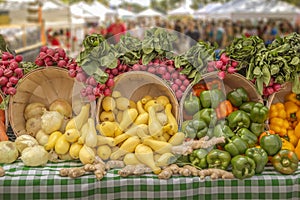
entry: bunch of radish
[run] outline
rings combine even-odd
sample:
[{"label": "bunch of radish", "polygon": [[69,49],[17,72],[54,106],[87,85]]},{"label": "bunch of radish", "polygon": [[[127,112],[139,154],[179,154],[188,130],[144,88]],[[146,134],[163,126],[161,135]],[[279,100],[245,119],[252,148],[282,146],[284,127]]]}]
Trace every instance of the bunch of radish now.
[{"label": "bunch of radish", "polygon": [[174,92],[178,100],[180,100],[184,92],[190,83],[190,81],[187,77],[187,76],[179,72],[183,69],[179,68],[175,68],[174,61],[169,59],[160,59],[156,58],[148,63],[148,65],[143,65],[141,61],[139,63],[135,64],[132,66],[132,70],[137,71],[146,71],[150,73],[154,74],[160,77],[166,81],[172,89]]},{"label": "bunch of radish", "polygon": [[23,57],[19,55],[14,56],[14,55],[8,52],[2,52],[0,63],[0,81],[1,91],[6,95],[13,95],[17,92],[15,87],[18,82],[23,76],[24,75],[23,70],[21,64]]},{"label": "bunch of radish", "polygon": [[[271,76],[270,81],[268,85],[264,84],[263,85],[263,96],[264,98],[268,98],[268,97],[276,92],[278,92],[281,88],[281,84],[277,83],[275,83],[275,79],[276,78],[272,77]],[[256,80],[255,78],[254,80],[251,81],[255,84]]]},{"label": "bunch of radish", "polygon": [[237,70],[238,62],[229,58],[225,53],[222,53],[219,60],[216,61],[212,61],[208,62],[207,71],[209,72],[218,71],[218,74],[219,78],[223,80],[225,78],[226,74],[227,73],[231,74],[237,72]]},{"label": "bunch of radish", "polygon": [[64,68],[67,66],[67,62],[68,63],[70,58],[67,55],[64,49],[62,48],[50,48],[46,46],[42,46],[38,55],[35,60],[35,64],[39,66],[56,66]]}]

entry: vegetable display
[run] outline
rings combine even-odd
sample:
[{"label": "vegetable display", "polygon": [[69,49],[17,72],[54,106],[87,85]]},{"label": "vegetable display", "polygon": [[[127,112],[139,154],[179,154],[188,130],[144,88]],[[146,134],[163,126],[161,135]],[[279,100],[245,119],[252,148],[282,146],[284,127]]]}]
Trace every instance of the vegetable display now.
[{"label": "vegetable display", "polygon": [[[27,104],[23,112],[26,135],[18,136],[14,142],[8,141],[5,124],[5,111],[1,110],[0,115],[3,126],[0,136],[0,163],[13,163],[18,157],[27,167],[43,166],[50,162],[57,162],[63,160],[76,160],[81,163],[81,167],[60,170],[60,175],[75,178],[92,172],[99,181],[105,176],[107,170],[114,168],[119,169],[118,174],[123,177],[153,173],[161,179],[167,179],[174,175],[217,178],[232,178],[243,179],[250,178],[256,174],[262,174],[267,163],[272,164],[278,173],[292,174],[297,170],[300,157],[300,86],[298,73],[299,57],[299,35],[295,33],[276,39],[269,46],[265,46],[262,40],[256,36],[236,38],[231,45],[221,52],[216,61],[216,48],[207,43],[200,41],[186,51],[177,55],[173,46],[176,41],[176,35],[160,28],[154,28],[146,31],[143,39],[136,38],[126,33],[117,44],[110,44],[102,35],[96,34],[88,35],[83,42],[83,49],[76,59],[69,57],[63,48],[42,47],[34,63],[24,62],[22,57],[11,52],[1,52],[0,87],[5,96],[15,95],[17,82],[27,73],[39,67],[57,66],[68,70],[69,75],[83,86],[80,93],[86,102],[80,105],[79,112],[73,113],[73,103],[59,98],[46,105],[36,101]],[[163,81],[174,93],[177,99],[181,103],[179,116],[175,115],[171,99],[166,95],[147,95],[132,99],[125,96],[126,91],[114,90],[116,76],[131,71],[146,71],[155,75]],[[263,101],[253,100],[247,89],[239,85],[229,89],[223,82],[227,74],[243,72],[246,78],[255,84],[258,94],[266,98],[281,89],[282,84],[292,82],[292,91],[286,95],[283,102],[277,102],[267,107]],[[95,100],[99,105],[99,111],[95,117],[91,104]],[[216,78],[206,79],[201,76],[209,72],[216,72]]]}]

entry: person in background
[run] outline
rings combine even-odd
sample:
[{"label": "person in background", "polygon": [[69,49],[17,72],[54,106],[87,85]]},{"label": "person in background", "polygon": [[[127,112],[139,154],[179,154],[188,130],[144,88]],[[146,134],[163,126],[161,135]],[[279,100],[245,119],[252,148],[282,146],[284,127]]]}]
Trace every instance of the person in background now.
[{"label": "person in background", "polygon": [[52,38],[51,36],[51,41],[50,42],[52,46],[61,46],[60,40],[59,37],[59,33],[58,32],[54,32]]},{"label": "person in background", "polygon": [[122,22],[120,18],[116,17],[115,20],[115,22],[110,25],[109,26],[107,29],[108,38],[109,36],[113,36],[112,37],[114,41],[111,42],[115,43],[119,42],[121,35],[124,34],[127,29],[126,30],[126,26],[125,23]]},{"label": "person in background", "polygon": [[190,41],[190,46],[192,46],[197,42],[198,42],[200,38],[200,34],[198,30],[196,28],[195,23],[194,21],[190,21],[187,26],[187,31],[184,33],[191,38]]}]

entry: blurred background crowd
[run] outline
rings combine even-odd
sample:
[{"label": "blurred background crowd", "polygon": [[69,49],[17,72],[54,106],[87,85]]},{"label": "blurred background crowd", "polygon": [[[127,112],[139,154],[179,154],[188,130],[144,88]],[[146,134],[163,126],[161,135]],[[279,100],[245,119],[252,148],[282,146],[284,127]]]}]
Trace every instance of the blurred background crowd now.
[{"label": "blurred background crowd", "polygon": [[[0,0],[0,32],[6,39],[12,49],[16,49],[18,53],[26,54],[38,49],[41,45],[56,46],[64,48],[70,53],[76,55],[82,48],[82,43],[86,35],[94,33],[100,34],[117,42],[122,34],[127,31],[142,39],[145,28],[157,26],[173,30],[196,41],[203,41],[217,44],[220,49],[229,45],[234,38],[243,36],[247,37],[254,35],[261,37],[267,45],[278,36],[283,36],[292,32],[300,32],[300,0],[294,0]],[[192,44],[184,41],[179,47],[184,48]]]}]

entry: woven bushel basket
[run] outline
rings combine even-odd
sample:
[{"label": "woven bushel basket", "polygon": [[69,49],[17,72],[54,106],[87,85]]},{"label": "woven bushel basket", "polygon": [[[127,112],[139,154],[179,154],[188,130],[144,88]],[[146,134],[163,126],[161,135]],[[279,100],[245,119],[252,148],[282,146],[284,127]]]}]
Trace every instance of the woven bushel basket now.
[{"label": "woven bushel basket", "polygon": [[[254,84],[250,81],[246,79],[243,75],[236,73],[232,74],[226,74],[225,79],[223,79],[223,89],[225,94],[226,94],[233,90],[237,88],[242,87],[246,90],[249,96],[251,101],[259,102],[263,103],[263,99],[262,98],[258,93]],[[180,117],[181,122],[179,123],[181,123],[185,120],[184,117],[183,107],[185,99],[189,96],[192,90],[193,85],[189,85],[184,93],[182,98],[180,102],[180,107],[181,119]],[[205,83],[211,80],[218,79],[219,79],[218,76],[217,72],[212,72],[203,75],[201,80],[200,81],[201,83]]]},{"label": "woven bushel basket", "polygon": [[74,79],[69,76],[67,70],[62,68],[54,67],[44,67],[32,71],[25,75],[19,82],[16,87],[17,91],[15,95],[10,98],[9,105],[9,120],[13,131],[17,137],[22,134],[26,134],[24,112],[26,106],[30,103],[36,102],[43,103],[48,108],[51,103],[56,99],[61,98],[67,100],[72,106],[72,95],[73,89]]},{"label": "woven bushel basket", "polygon": [[[122,95],[122,96],[127,98],[135,102],[142,99],[144,96],[149,95],[155,97],[162,95],[164,95],[168,97],[172,106],[172,113],[179,123],[179,104],[172,89],[159,77],[148,72],[140,71],[134,71],[130,72],[127,72],[117,76],[114,80],[115,84],[112,91],[119,91]],[[102,110],[101,102],[102,98],[100,98],[97,103],[97,112],[96,110],[97,115],[96,119],[99,124],[99,116]]]}]

